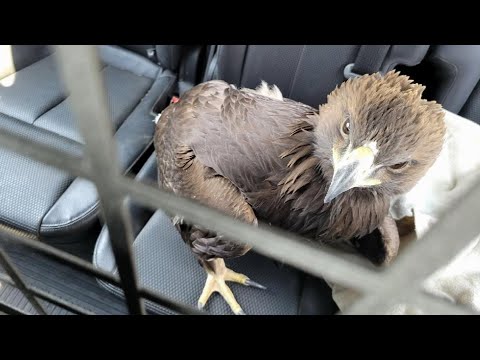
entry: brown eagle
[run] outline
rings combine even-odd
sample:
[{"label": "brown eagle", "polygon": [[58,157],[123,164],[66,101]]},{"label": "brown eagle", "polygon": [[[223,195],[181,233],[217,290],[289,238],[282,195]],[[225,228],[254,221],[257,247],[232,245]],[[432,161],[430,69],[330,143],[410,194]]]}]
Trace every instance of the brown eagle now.
[{"label": "brown eagle", "polygon": [[[184,94],[180,101],[167,107],[156,125],[155,146],[157,156],[159,185],[165,189],[198,201],[248,223],[257,224],[257,219],[325,244],[349,244],[360,248],[375,264],[385,263],[395,256],[398,245],[398,235],[395,223],[388,215],[391,199],[410,190],[433,163],[441,150],[445,131],[442,106],[422,98],[423,87],[397,72],[392,71],[384,75],[377,73],[345,81],[329,95],[326,103],[317,109],[289,99],[283,99],[277,88],[239,89],[222,81],[209,81],[196,86]],[[182,236],[207,272],[207,281],[198,303],[199,308],[203,308],[213,292],[219,292],[228,303],[235,314],[245,314],[225,281],[263,288],[245,276],[226,268],[224,259],[241,256],[249,251],[251,247],[230,241],[224,236],[176,217],[174,221]],[[376,232],[384,249],[380,256],[367,248],[362,250],[361,240]]]}]

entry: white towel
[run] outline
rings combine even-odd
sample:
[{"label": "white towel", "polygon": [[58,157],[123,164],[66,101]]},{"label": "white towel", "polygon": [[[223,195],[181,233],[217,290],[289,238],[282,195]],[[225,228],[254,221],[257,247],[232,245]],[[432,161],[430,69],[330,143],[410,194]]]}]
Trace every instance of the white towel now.
[{"label": "white towel", "polygon": [[[451,199],[462,193],[475,178],[480,175],[480,126],[473,122],[450,112],[446,111],[445,121],[447,128],[447,134],[443,149],[436,162],[411,192],[393,202],[391,209],[391,215],[397,219],[415,214],[416,235],[412,234],[401,240],[400,253],[410,241],[419,240],[438,219],[439,215],[448,208]],[[468,246],[449,263],[428,278],[424,284],[425,289],[432,294],[446,298],[455,303],[467,305],[476,311],[480,311],[480,234]],[[359,296],[355,291],[327,281],[332,288],[332,295],[341,312],[350,306]],[[402,304],[398,304],[386,314],[429,314],[428,309],[420,309]],[[345,257],[360,257],[355,254],[344,254]]]}]

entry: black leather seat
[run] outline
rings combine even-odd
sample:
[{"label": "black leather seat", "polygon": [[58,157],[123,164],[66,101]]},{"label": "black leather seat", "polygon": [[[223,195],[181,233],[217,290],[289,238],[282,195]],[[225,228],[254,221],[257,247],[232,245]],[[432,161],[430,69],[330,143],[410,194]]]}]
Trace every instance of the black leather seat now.
[{"label": "black leather seat", "polygon": [[[98,212],[98,200],[95,186],[90,182],[22,156],[0,148],[0,225],[22,230],[40,239],[76,237],[96,219]],[[44,143],[74,155],[80,155],[83,149],[82,138],[77,130],[74,118],[70,110],[68,94],[65,90],[57,70],[54,48],[47,46],[25,46],[13,45],[10,50],[3,46],[2,56],[11,56],[11,61],[2,61],[6,66],[0,70],[0,127],[22,135],[32,140]],[[127,171],[151,144],[154,129],[152,107],[157,100],[171,95],[176,81],[176,76],[172,71],[142,56],[121,47],[104,45],[98,47],[102,65],[101,71],[108,95],[108,103],[116,134],[120,162],[123,170]]]},{"label": "black leather seat", "polygon": [[[286,97],[301,101],[313,106],[318,106],[326,101],[327,94],[337,85],[345,80],[343,71],[346,65],[354,62],[360,47],[356,45],[348,46],[305,46],[301,45],[283,46],[236,46],[231,45],[218,47],[216,66],[212,66],[214,77],[244,87],[254,88],[263,80],[277,85]],[[135,231],[137,235],[133,245],[140,283],[145,286],[181,302],[195,306],[205,281],[206,275],[169,220],[161,210],[152,215],[148,212],[137,207],[132,208]],[[228,262],[229,267],[242,272],[269,288],[265,291],[249,288],[232,284],[232,289],[247,314],[334,314],[337,308],[331,297],[331,290],[323,280],[314,278],[287,266],[279,266],[272,260],[252,252],[238,259]],[[108,234],[108,229],[104,228],[97,242],[93,259],[94,265],[106,271],[115,272],[116,268]],[[145,181],[157,186],[155,157],[153,155],[138,175],[138,181]],[[206,311],[212,314],[231,314],[229,308],[221,298],[213,297],[206,306]],[[168,310],[147,302],[147,309],[157,313],[172,313]],[[122,290],[100,281],[107,289],[122,297]],[[421,61],[415,57],[414,61]]]}]

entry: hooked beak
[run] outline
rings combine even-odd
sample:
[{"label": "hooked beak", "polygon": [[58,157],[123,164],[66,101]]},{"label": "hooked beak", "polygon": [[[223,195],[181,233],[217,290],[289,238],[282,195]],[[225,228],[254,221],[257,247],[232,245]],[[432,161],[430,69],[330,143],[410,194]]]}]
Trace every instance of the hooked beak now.
[{"label": "hooked beak", "polygon": [[380,180],[368,178],[371,174],[375,155],[371,148],[367,146],[361,146],[350,152],[348,152],[339,160],[337,164],[334,163],[334,174],[330,185],[324,200],[324,203],[328,203],[344,192],[355,187],[362,187],[380,184]]}]

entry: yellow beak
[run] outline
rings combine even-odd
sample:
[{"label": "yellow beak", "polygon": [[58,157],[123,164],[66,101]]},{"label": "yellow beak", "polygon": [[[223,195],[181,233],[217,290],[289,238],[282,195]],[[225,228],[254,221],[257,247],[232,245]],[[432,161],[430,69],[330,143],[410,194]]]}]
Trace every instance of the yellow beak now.
[{"label": "yellow beak", "polygon": [[[355,187],[362,187],[376,185],[381,183],[379,180],[370,178],[373,168],[375,154],[371,148],[367,146],[361,146],[350,152],[347,151],[338,161],[334,162],[334,174],[326,196],[325,195],[324,203],[328,203],[344,192]],[[334,155],[334,159],[339,158]]]}]

